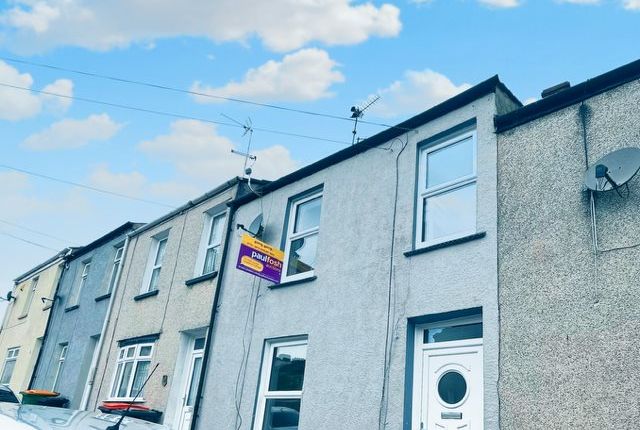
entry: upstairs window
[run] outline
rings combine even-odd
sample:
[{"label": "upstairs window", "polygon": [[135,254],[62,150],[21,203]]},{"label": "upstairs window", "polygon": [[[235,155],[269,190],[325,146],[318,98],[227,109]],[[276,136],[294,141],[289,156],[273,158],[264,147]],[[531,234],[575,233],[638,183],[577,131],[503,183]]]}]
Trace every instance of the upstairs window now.
[{"label": "upstairs window", "polygon": [[469,131],[438,144],[428,146],[420,150],[419,180],[416,207],[416,216],[417,222],[415,247],[419,248],[455,239],[476,233],[476,183],[477,179],[476,164],[476,131]]},{"label": "upstairs window", "polygon": [[10,383],[16,363],[19,353],[20,349],[21,348],[17,347],[8,349],[3,368],[2,374],[0,378],[0,384],[6,385]]},{"label": "upstairs window", "polygon": [[133,345],[125,346],[119,349],[115,375],[112,384],[110,395],[110,399],[126,400],[130,401],[137,396],[141,401],[145,393],[141,392],[138,394],[149,373],[154,343],[144,343]]},{"label": "upstairs window", "polygon": [[29,312],[37,286],[38,282],[38,278],[34,278],[31,282],[31,285],[27,288],[25,301],[23,304],[22,310],[20,314],[19,318],[23,318],[27,316]]},{"label": "upstairs window", "polygon": [[201,252],[203,264],[202,268],[201,275],[205,275],[216,271],[218,266],[221,255],[221,247],[223,238],[224,226],[226,217],[226,213],[223,213],[215,215],[206,214],[205,225],[205,235]]},{"label": "upstairs window", "polygon": [[69,302],[69,305],[71,306],[78,305],[82,291],[86,284],[90,272],[91,264],[90,260],[83,263],[82,272],[79,281],[77,285],[72,292]]},{"label": "upstairs window", "polygon": [[120,267],[121,266],[124,249],[124,246],[118,246],[116,250],[111,272],[108,290],[107,293],[111,293],[113,290],[117,281],[118,276]]},{"label": "upstairs window", "polygon": [[163,261],[168,240],[168,232],[166,232],[153,238],[152,241],[151,252],[149,258],[149,263],[148,272],[146,278],[147,280],[144,284],[143,293],[149,292],[157,290]]},{"label": "upstairs window", "polygon": [[315,267],[322,201],[322,191],[310,195],[290,202],[285,243],[285,271],[281,281],[292,281],[313,276]]}]

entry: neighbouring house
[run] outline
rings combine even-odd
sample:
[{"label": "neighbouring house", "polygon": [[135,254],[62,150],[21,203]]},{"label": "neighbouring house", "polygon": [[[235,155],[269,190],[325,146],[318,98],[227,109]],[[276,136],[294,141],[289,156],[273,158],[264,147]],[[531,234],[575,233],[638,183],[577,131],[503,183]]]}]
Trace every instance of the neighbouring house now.
[{"label": "neighbouring house", "polygon": [[[445,428],[498,429],[499,338],[497,232],[497,141],[493,117],[520,108],[521,104],[495,76],[400,124],[264,186],[259,195],[249,194],[232,201],[228,258],[220,270],[221,292],[201,401],[196,402],[195,429],[428,429]],[[242,233],[232,226],[249,224],[261,212],[265,220],[261,240],[285,252],[281,283],[275,284],[235,269]],[[184,315],[194,311],[184,305]]]},{"label": "neighbouring house", "polygon": [[49,259],[15,279],[10,302],[6,311],[0,334],[0,384],[9,385],[12,390],[16,392],[28,389],[29,385],[44,336],[51,308],[54,302],[59,280],[64,270],[64,259],[73,249],[65,248]]},{"label": "neighbouring house", "polygon": [[[637,377],[640,373],[640,326],[638,293],[640,272],[640,179],[637,175],[626,185],[615,191],[590,193],[586,188],[584,178],[587,167],[595,167],[601,157],[625,147],[640,148],[640,60],[568,88],[559,87],[556,92],[520,109],[497,118],[498,144],[499,274],[501,321],[500,376],[501,429],[541,428],[635,429],[639,419]],[[604,165],[616,177],[618,168]],[[627,158],[633,170],[640,166]]]},{"label": "neighbouring house", "polygon": [[56,300],[52,307],[48,329],[37,363],[31,388],[44,389],[59,392],[70,400],[70,408],[75,409],[84,409],[92,386],[97,359],[103,344],[100,340],[104,327],[105,320],[110,309],[121,271],[122,261],[126,254],[126,235],[144,224],[128,222],[83,247],[75,249],[66,256],[66,269],[61,278]]},{"label": "neighbouring house", "polygon": [[105,346],[101,352],[93,390],[90,397],[89,408],[99,407],[104,401],[132,401],[156,364],[157,370],[137,399],[141,404],[162,413],[162,421],[172,429],[188,429],[203,362],[203,357],[217,281],[218,268],[221,260],[228,220],[228,203],[261,185],[265,182],[236,178],[226,182],[213,190],[131,233],[127,252],[122,265],[122,275],[105,335]]}]

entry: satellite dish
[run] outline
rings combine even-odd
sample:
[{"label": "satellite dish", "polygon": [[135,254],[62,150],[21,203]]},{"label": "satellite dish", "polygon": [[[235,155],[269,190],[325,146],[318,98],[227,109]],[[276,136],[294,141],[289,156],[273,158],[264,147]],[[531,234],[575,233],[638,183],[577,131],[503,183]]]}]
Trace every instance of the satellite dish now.
[{"label": "satellite dish", "polygon": [[587,188],[593,191],[600,192],[614,190],[626,184],[637,174],[640,169],[640,148],[628,147],[610,153],[600,159],[586,171],[584,181]]},{"label": "satellite dish", "polygon": [[259,237],[261,236],[264,229],[263,224],[263,215],[261,212],[251,223],[247,229],[247,232],[253,236],[254,237]]}]

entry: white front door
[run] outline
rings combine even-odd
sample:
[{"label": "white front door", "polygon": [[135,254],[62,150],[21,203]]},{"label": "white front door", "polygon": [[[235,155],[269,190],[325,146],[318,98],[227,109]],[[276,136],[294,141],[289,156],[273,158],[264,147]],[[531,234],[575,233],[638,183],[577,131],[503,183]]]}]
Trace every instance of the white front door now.
[{"label": "white front door", "polygon": [[194,346],[190,356],[189,366],[184,369],[187,370],[186,381],[182,399],[182,405],[178,430],[189,430],[193,416],[194,407],[202,368],[203,355],[204,349],[204,338],[199,338],[194,340]]},{"label": "white front door", "polygon": [[416,330],[416,347],[414,375],[413,430],[483,430],[483,400],[484,396],[483,367],[482,322],[464,320],[442,325],[421,327]]}]

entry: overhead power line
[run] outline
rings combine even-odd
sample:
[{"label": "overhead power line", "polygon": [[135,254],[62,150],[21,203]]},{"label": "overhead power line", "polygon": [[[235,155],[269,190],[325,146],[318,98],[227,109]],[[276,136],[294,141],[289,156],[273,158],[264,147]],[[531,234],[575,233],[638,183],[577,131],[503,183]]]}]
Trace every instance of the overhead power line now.
[{"label": "overhead power line", "polygon": [[69,242],[67,241],[69,240],[65,239],[43,232],[34,229],[18,224],[2,219],[0,219],[0,223],[3,223],[7,225],[33,233],[46,237],[65,243]]},{"label": "overhead power line", "polygon": [[150,200],[136,197],[107,190],[80,183],[58,178],[11,166],[0,164],[0,168],[8,169],[44,179],[53,181],[102,193],[141,202],[152,204],[169,208],[174,209],[177,207],[168,204]]},{"label": "overhead power line", "polygon": [[[215,99],[262,107],[283,111],[338,120],[354,122],[353,118],[319,112],[287,107],[278,105],[231,97],[221,96],[215,94],[183,89],[174,87],[137,80],[124,78],[103,74],[58,66],[49,64],[36,62],[8,57],[0,56],[0,60],[15,63],[22,64],[82,75],[88,77],[141,86],[186,94],[194,96]],[[398,128],[410,131],[409,129],[392,125],[358,119],[359,123],[389,128]]]},{"label": "overhead power line", "polygon": [[35,242],[31,241],[15,235],[2,231],[0,231],[0,234],[4,235],[31,245],[50,250],[58,252],[60,250]]},{"label": "overhead power line", "polygon": [[[123,109],[147,113],[174,118],[195,120],[207,123],[238,128],[243,128],[236,124],[213,120],[193,116],[162,111],[127,105],[123,104],[109,102],[83,97],[66,95],[43,90],[19,86],[11,84],[0,82],[0,86],[36,93],[73,100],[102,105]],[[295,133],[272,129],[256,127],[253,127],[253,130],[268,133],[288,136],[320,141],[324,141],[334,143],[345,145],[351,145],[348,142],[325,138],[321,137]]]}]

